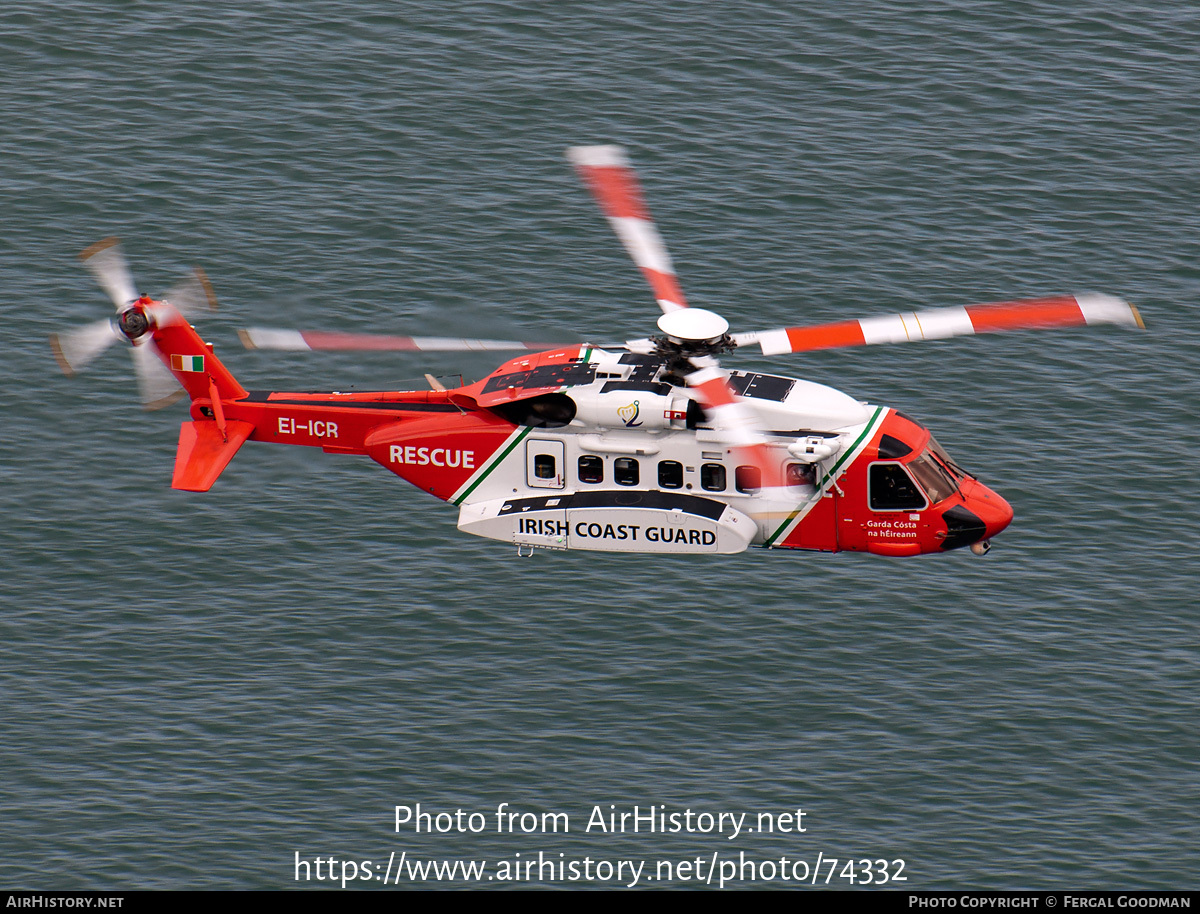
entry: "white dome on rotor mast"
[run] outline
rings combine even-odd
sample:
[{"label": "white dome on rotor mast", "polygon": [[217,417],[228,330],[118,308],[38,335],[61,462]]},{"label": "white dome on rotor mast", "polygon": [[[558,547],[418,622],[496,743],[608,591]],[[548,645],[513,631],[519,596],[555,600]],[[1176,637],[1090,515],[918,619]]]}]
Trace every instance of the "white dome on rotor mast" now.
[{"label": "white dome on rotor mast", "polygon": [[662,315],[657,322],[658,328],[674,341],[686,343],[696,343],[720,340],[727,332],[730,326],[725,319],[714,312],[699,308],[681,308]]}]

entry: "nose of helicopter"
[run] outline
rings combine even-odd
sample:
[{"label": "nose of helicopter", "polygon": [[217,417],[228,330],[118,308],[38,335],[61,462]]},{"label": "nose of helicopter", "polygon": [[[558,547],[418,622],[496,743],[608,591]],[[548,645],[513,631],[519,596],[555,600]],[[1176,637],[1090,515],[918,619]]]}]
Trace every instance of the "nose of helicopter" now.
[{"label": "nose of helicopter", "polygon": [[976,481],[966,496],[967,507],[984,523],[985,532],[981,540],[989,540],[1009,526],[1014,516],[1013,509],[1004,498],[983,484]]},{"label": "nose of helicopter", "polygon": [[969,546],[974,553],[984,556],[990,548],[990,539],[1008,527],[1014,517],[1012,507],[995,492],[972,478],[961,489],[962,503],[952,505],[941,512],[947,528],[942,540],[942,550],[948,550]]},{"label": "nose of helicopter", "polygon": [[[969,538],[972,533],[977,534],[971,546],[972,551],[981,554],[987,551],[991,538],[1005,529],[1013,522],[1013,506],[978,480],[973,480],[973,484],[963,492],[966,509],[979,519],[972,524],[971,533],[964,532]],[[983,535],[977,535],[981,524],[983,528]]]}]

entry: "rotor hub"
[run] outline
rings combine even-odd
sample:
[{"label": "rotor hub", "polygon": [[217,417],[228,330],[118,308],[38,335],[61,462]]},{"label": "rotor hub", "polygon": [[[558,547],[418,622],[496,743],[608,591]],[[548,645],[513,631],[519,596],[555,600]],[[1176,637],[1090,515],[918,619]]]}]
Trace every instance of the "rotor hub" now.
[{"label": "rotor hub", "polygon": [[667,335],[668,339],[681,344],[716,343],[727,335],[729,324],[724,318],[714,312],[698,308],[681,308],[662,315],[657,322],[660,329]]},{"label": "rotor hub", "polygon": [[122,334],[132,342],[144,336],[150,329],[150,320],[144,311],[137,307],[131,307],[121,313],[118,319],[118,326]]},{"label": "rotor hub", "polygon": [[735,344],[728,333],[728,322],[717,313],[697,308],[684,308],[664,314],[658,321],[658,327],[667,335],[653,338],[656,354],[664,358],[667,365],[669,379],[680,380],[694,369],[690,360],[699,356],[713,356],[735,349]]}]

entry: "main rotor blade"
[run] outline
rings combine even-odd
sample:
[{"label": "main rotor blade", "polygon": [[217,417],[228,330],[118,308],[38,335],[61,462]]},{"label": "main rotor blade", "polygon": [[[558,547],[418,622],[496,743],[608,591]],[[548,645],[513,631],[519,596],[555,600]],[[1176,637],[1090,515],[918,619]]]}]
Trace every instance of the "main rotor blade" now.
[{"label": "main rotor blade", "polygon": [[247,328],[237,332],[246,349],[362,351],[521,351],[530,350],[539,351],[578,345],[578,343],[551,343],[455,338],[412,337],[351,333],[305,331],[265,328]]},{"label": "main rotor blade", "polygon": [[134,346],[131,353],[144,409],[149,410],[161,409],[175,402],[184,396],[186,392],[162,362],[153,341],[147,338],[143,343]]},{"label": "main rotor blade", "polygon": [[110,319],[104,319],[61,333],[50,334],[50,343],[60,368],[69,376],[81,370],[110,345],[118,339],[118,335]]},{"label": "main rotor blade", "polygon": [[128,304],[139,297],[118,238],[109,237],[93,244],[80,253],[79,257],[111,299],[119,312]]},{"label": "main rotor blade", "polygon": [[771,355],[834,348],[944,338],[990,332],[1103,324],[1120,324],[1145,328],[1136,307],[1115,296],[1093,293],[1081,295],[942,308],[809,326],[736,334],[732,337],[739,347],[758,343],[765,355]]},{"label": "main rotor blade", "polygon": [[163,299],[173,305],[186,318],[191,318],[203,312],[215,312],[217,308],[217,301],[211,285],[204,271],[200,267],[196,267],[165,294]]},{"label": "main rotor blade", "polygon": [[726,444],[736,450],[739,460],[758,468],[760,475],[760,489],[780,488],[784,483],[781,466],[777,460],[772,459],[765,434],[761,431],[758,418],[754,411],[738,397],[728,383],[728,377],[712,357],[695,357],[691,361],[696,370],[685,377],[688,386],[696,391],[710,423],[722,436]]},{"label": "main rotor blade", "polygon": [[688,306],[679,286],[671,259],[645,204],[636,175],[622,147],[613,145],[569,147],[567,155],[599,203],[610,223],[629,254],[646,277],[662,310],[667,313]]}]

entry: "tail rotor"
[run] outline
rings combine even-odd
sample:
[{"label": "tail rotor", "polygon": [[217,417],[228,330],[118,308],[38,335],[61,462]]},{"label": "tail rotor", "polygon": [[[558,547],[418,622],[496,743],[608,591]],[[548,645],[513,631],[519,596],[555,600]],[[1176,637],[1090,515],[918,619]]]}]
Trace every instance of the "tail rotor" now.
[{"label": "tail rotor", "polygon": [[216,300],[207,277],[198,267],[173,287],[161,302],[138,294],[129,266],[118,239],[111,236],[90,246],[78,256],[109,297],[116,309],[116,316],[50,335],[50,344],[59,367],[69,376],[80,372],[118,340],[125,340],[132,345],[131,354],[143,405],[147,410],[160,409],[180,399],[186,393],[162,363],[153,339],[154,329],[207,310],[216,310]]}]

